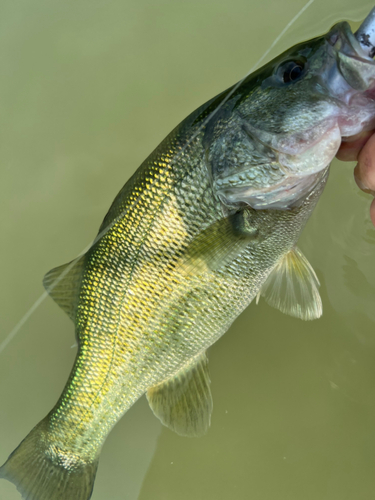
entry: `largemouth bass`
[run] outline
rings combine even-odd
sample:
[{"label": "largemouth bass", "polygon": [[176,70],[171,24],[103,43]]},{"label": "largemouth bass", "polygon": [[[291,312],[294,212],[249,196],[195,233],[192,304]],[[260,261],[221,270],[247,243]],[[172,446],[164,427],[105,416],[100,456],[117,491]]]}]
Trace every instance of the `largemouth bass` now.
[{"label": "largemouth bass", "polygon": [[91,495],[101,449],[110,430],[127,410],[145,393],[153,411],[163,424],[182,435],[197,436],[204,434],[210,425],[212,402],[206,350],[228,330],[231,324],[250,302],[262,296],[272,305],[286,313],[308,321],[323,314],[317,277],[296,243],[326,184],[329,164],[339,148],[342,138],[375,127],[375,63],[353,35],[347,23],[339,23],[325,35],[293,47],[236,85],[203,105],[184,120],[144,162],[116,197],[100,228],[94,244],[84,256],[47,274],[44,283],[51,296],[74,322],[78,344],[77,356],[67,384],[55,407],[28,435],[0,469],[0,476],[13,482],[27,500],[88,500]]}]

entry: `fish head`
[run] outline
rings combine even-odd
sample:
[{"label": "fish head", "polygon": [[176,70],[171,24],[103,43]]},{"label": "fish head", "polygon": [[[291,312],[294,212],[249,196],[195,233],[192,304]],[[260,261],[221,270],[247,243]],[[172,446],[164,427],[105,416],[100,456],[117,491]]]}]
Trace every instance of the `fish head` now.
[{"label": "fish head", "polygon": [[366,53],[353,34],[348,23],[343,22],[336,25],[325,35],[294,46],[246,78],[241,84],[230,89],[220,96],[215,104],[217,111],[206,127],[204,142],[214,192],[225,206],[234,208],[244,204],[256,209],[289,209],[302,204],[308,195],[325,176],[328,167],[344,138],[375,127],[375,63]]}]

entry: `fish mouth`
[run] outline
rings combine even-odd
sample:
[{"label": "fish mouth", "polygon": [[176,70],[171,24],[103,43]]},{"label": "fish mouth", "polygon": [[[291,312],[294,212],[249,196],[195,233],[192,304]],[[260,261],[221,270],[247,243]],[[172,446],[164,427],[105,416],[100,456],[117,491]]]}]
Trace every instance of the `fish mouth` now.
[{"label": "fish mouth", "polygon": [[[356,107],[365,105],[369,100],[375,98],[375,62],[372,57],[372,50],[366,50],[359,39],[364,37],[360,27],[358,31],[353,35],[350,26],[347,22],[341,22],[336,25],[327,33],[326,38],[329,60],[324,70],[320,75],[321,84],[327,89],[332,98],[345,105],[350,108]],[[347,136],[354,135],[359,131],[352,133],[342,133]],[[365,21],[361,26],[366,25]]]},{"label": "fish mouth", "polygon": [[[363,91],[362,99],[367,99],[374,107],[375,95],[375,6],[367,16],[353,35],[347,23],[342,23],[341,28],[351,53],[347,54],[343,51],[344,55],[342,58],[344,62],[346,57],[351,57],[357,67],[360,78],[360,86]],[[373,133],[375,128],[375,118],[369,119],[363,123],[359,130],[347,130],[342,133],[342,145],[337,158],[345,160],[356,160],[358,153],[366,143]],[[340,51],[341,47],[341,43],[338,36],[334,41],[335,35],[330,39],[334,46]],[[343,74],[345,78],[345,64]],[[375,111],[372,116],[375,117]]]},{"label": "fish mouth", "polygon": [[362,134],[375,129],[375,62],[372,57],[374,48],[371,44],[367,45],[365,31],[371,31],[369,21],[372,23],[372,32],[375,28],[375,10],[374,8],[354,35],[348,23],[342,22],[333,27],[326,37],[332,55],[331,62],[320,76],[321,83],[337,103],[337,121],[340,129],[343,142],[353,142]]}]

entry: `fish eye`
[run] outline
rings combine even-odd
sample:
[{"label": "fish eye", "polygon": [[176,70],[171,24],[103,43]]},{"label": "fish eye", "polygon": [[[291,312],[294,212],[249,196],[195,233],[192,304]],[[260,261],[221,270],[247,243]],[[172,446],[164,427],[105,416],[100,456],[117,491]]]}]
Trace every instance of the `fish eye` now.
[{"label": "fish eye", "polygon": [[290,60],[292,61],[287,61],[283,63],[279,68],[278,72],[281,78],[284,83],[288,83],[293,82],[299,79],[303,75],[304,71],[305,65],[304,61],[298,60]]}]

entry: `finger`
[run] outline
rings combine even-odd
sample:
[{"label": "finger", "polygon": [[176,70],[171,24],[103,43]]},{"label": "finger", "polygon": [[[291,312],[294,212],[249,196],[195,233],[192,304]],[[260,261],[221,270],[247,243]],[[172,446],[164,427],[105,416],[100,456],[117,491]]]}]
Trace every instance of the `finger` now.
[{"label": "finger", "polygon": [[366,191],[375,192],[375,135],[372,135],[358,155],[358,163],[355,169],[354,173],[356,181],[360,188]]},{"label": "finger", "polygon": [[353,161],[357,160],[359,153],[369,139],[374,133],[374,131],[365,131],[350,137],[343,138],[343,141],[336,155],[339,160],[344,161]]},{"label": "finger", "polygon": [[375,192],[365,185],[361,179],[361,176],[359,168],[359,164],[357,164],[354,170],[354,178],[357,185],[360,189],[366,193],[371,194],[374,196],[375,196]]}]

